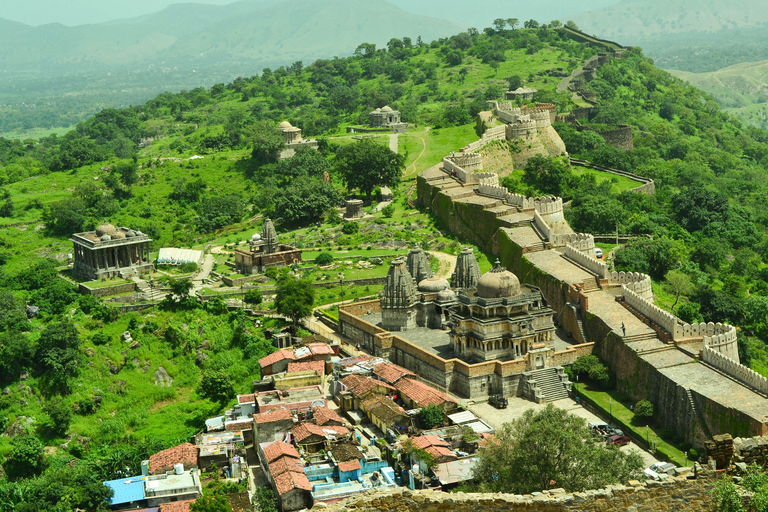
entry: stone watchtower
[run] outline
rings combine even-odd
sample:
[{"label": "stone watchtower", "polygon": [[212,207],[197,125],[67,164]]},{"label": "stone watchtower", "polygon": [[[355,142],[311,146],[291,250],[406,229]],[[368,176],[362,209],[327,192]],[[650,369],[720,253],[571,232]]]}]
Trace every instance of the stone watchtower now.
[{"label": "stone watchtower", "polygon": [[263,253],[266,254],[271,254],[277,252],[279,249],[279,240],[272,221],[268,218],[266,219],[262,229]]},{"label": "stone watchtower", "polygon": [[407,330],[416,327],[416,311],[415,306],[417,290],[413,279],[406,266],[405,260],[401,257],[392,260],[386,279],[384,288],[380,295],[380,299],[382,318],[381,324],[383,328],[392,331]]},{"label": "stone watchtower", "polygon": [[454,289],[476,289],[478,280],[481,274],[479,265],[474,255],[473,250],[468,247],[462,250],[457,259],[455,270],[451,278],[451,284]]},{"label": "stone watchtower", "polygon": [[417,284],[433,276],[428,257],[424,251],[419,247],[410,250],[408,255],[406,265],[409,273]]}]

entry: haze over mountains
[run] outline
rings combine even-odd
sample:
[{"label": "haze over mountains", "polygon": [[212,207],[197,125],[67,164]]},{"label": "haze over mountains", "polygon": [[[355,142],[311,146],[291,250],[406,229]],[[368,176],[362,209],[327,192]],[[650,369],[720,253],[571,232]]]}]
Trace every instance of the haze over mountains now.
[{"label": "haze over mountains", "polygon": [[[662,67],[687,71],[713,71],[736,63],[768,60],[768,13],[763,0],[623,0],[543,0],[536,2],[517,0],[450,1],[433,0],[246,0],[220,5],[227,0],[202,0],[208,3],[173,4],[158,11],[136,17],[74,26],[55,23],[34,26],[1,18],[6,14],[30,21],[57,19],[73,21],[103,18],[107,13],[146,12],[166,5],[172,0],[135,0],[129,9],[127,1],[73,0],[64,12],[54,0],[9,0],[0,7],[0,107],[0,133],[19,128],[66,126],[105,107],[141,103],[161,92],[205,86],[259,73],[264,68],[351,54],[361,42],[373,43],[381,47],[392,38],[420,37],[427,42],[475,27],[481,30],[497,19],[517,18],[521,25],[530,18],[546,24],[553,19],[574,20],[584,31],[628,45],[638,45]],[[749,81],[750,87],[761,86],[759,81]],[[741,94],[740,98],[753,98],[753,94]]]}]

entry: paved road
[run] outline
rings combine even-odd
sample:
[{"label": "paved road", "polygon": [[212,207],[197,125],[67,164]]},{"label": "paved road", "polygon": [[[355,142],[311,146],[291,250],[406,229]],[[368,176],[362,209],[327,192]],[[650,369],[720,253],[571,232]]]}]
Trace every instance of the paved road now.
[{"label": "paved road", "polygon": [[202,265],[196,275],[192,279],[194,287],[194,292],[200,291],[204,286],[202,282],[203,279],[208,279],[212,270],[215,260],[213,254],[206,254]]},{"label": "paved road", "polygon": [[390,135],[389,136],[389,147],[392,152],[397,153],[398,153],[398,134],[392,134]]}]

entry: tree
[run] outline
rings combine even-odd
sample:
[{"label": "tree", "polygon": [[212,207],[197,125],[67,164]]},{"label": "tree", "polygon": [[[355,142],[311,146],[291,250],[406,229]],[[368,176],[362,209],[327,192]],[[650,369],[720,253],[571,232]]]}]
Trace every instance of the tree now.
[{"label": "tree", "polygon": [[639,401],[635,404],[635,408],[634,412],[635,416],[647,418],[652,417],[654,411],[653,404],[649,401],[644,399]]},{"label": "tree", "polygon": [[12,450],[5,463],[7,472],[10,477],[17,478],[27,478],[41,473],[45,467],[45,459],[44,446],[35,436],[28,434],[15,437],[11,441]]},{"label": "tree", "polygon": [[606,366],[595,355],[586,355],[578,358],[574,363],[571,368],[574,373],[579,375],[586,376],[592,380],[599,383],[604,387],[609,383],[610,375]]},{"label": "tree", "polygon": [[275,126],[271,121],[259,121],[248,127],[248,137],[251,141],[252,145],[252,159],[257,165],[261,165],[276,162],[285,146],[285,139],[280,129]]},{"label": "tree", "polygon": [[35,358],[44,377],[52,387],[56,387],[64,391],[68,390],[72,379],[78,375],[81,356],[79,349],[81,341],[76,327],[68,322],[49,324],[42,332],[39,339],[37,352]]},{"label": "tree", "polygon": [[675,270],[670,270],[665,276],[669,291],[675,296],[675,301],[670,309],[674,310],[678,302],[681,295],[687,296],[694,292],[694,288],[690,276],[681,271]]},{"label": "tree", "polygon": [[174,296],[179,297],[180,300],[184,300],[189,297],[189,295],[194,286],[193,282],[188,278],[182,278],[178,279],[174,278],[168,278],[168,285],[171,291]]},{"label": "tree", "polygon": [[256,489],[254,496],[254,500],[258,505],[259,512],[278,512],[277,501],[273,491],[270,486],[261,486]]},{"label": "tree", "polygon": [[426,429],[432,429],[443,425],[444,418],[444,414],[442,409],[438,405],[430,404],[422,408],[419,415],[422,423]]},{"label": "tree", "polygon": [[189,512],[232,512],[232,509],[227,499],[224,495],[216,493],[211,494],[207,494],[196,499],[189,507]]},{"label": "tree", "polygon": [[231,399],[235,393],[231,380],[227,374],[221,371],[211,370],[206,370],[203,374],[200,384],[196,390],[199,395],[212,401],[223,403]]},{"label": "tree", "polygon": [[369,139],[364,139],[359,142],[341,147],[336,154],[336,168],[346,183],[349,189],[357,188],[368,196],[369,201],[372,191],[376,186],[385,185],[393,187],[397,186],[404,169],[405,157],[400,154],[393,152],[387,147],[379,144]]},{"label": "tree", "polygon": [[72,409],[69,405],[65,403],[61,397],[54,397],[53,399],[46,403],[45,410],[51,421],[51,427],[53,432],[59,436],[63,436],[68,431],[72,417]]},{"label": "tree", "polygon": [[9,196],[0,206],[0,217],[8,218],[9,217],[13,217],[15,213],[14,204]]},{"label": "tree", "polygon": [[243,207],[242,198],[237,194],[229,194],[225,195],[209,197],[202,200],[197,207],[198,217],[196,220],[198,227],[202,232],[210,232],[221,228],[239,221],[242,217],[243,213]]},{"label": "tree", "polygon": [[315,264],[320,265],[328,265],[333,263],[334,259],[330,252],[324,251],[319,254],[315,259]]},{"label": "tree", "polygon": [[293,322],[293,330],[295,335],[298,320],[311,315],[315,297],[315,292],[311,282],[309,280],[299,279],[290,274],[282,277],[278,280],[276,291],[275,306],[278,313],[291,318]]},{"label": "tree", "polygon": [[254,288],[247,291],[244,296],[244,302],[252,306],[258,305],[263,302],[263,298],[262,294],[260,290]]},{"label": "tree", "polygon": [[333,185],[318,178],[302,178],[291,181],[288,185],[277,191],[273,198],[274,206],[270,209],[284,223],[290,225],[296,225],[317,220],[322,217],[325,213],[338,205],[339,201],[339,195]]},{"label": "tree", "polygon": [[527,184],[533,187],[544,194],[561,195],[564,186],[571,174],[570,166],[562,160],[544,157],[540,155],[536,155],[529,159],[525,167],[522,181]]},{"label": "tree", "polygon": [[517,89],[522,86],[523,81],[521,76],[517,75],[512,75],[505,78],[508,84],[509,90],[513,91]]},{"label": "tree", "polygon": [[19,375],[24,370],[29,369],[32,365],[35,352],[35,344],[29,340],[27,336],[17,331],[0,332],[0,383],[9,383],[15,381]]},{"label": "tree", "polygon": [[523,494],[558,487],[564,488],[570,492],[601,488],[609,484],[623,482],[637,476],[643,465],[642,457],[636,452],[625,453],[607,445],[592,434],[584,419],[548,404],[546,408],[538,412],[531,410],[525,412],[522,417],[510,423],[505,423],[496,433],[496,438],[481,451],[477,465],[473,470],[473,476],[482,492],[510,492]]}]

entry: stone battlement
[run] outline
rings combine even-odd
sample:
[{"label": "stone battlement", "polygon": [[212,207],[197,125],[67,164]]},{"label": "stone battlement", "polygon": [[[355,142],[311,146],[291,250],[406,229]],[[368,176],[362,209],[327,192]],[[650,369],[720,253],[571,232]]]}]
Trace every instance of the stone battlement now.
[{"label": "stone battlement", "polygon": [[651,511],[699,512],[712,510],[711,488],[723,472],[707,471],[698,471],[696,478],[689,472],[683,475],[671,477],[662,482],[650,481],[632,481],[626,485],[613,485],[603,489],[572,493],[568,493],[563,489],[545,490],[534,495],[451,493],[404,490],[400,488],[381,491],[375,490],[322,509],[331,512],[375,512],[386,511],[431,512],[450,510],[454,512],[503,512],[514,511],[537,512],[601,512],[613,510],[623,510],[628,512]]}]

